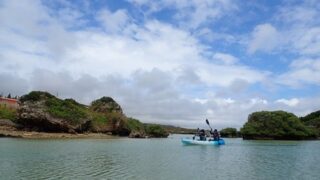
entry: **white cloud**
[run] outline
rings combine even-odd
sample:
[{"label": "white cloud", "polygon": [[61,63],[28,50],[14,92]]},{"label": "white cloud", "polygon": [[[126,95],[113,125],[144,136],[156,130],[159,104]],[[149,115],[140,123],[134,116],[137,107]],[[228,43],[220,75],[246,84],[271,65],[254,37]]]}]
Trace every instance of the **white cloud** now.
[{"label": "white cloud", "polygon": [[231,104],[235,103],[235,100],[230,98],[215,98],[214,100],[217,104],[219,106],[227,106]]},{"label": "white cloud", "polygon": [[257,51],[262,51],[269,52],[278,46],[281,41],[279,39],[281,38],[276,28],[270,24],[261,24],[257,26],[256,26],[253,32],[252,33],[252,38],[249,43],[248,48],[248,52],[251,54],[256,52]]},{"label": "white cloud", "polygon": [[124,29],[125,27],[129,21],[129,17],[126,10],[121,9],[114,12],[112,12],[107,9],[104,9],[97,13],[97,18],[103,25],[108,32],[117,32],[122,31],[123,27]]},{"label": "white cloud", "polygon": [[276,80],[277,83],[282,84],[289,85],[293,87],[303,87],[303,85],[319,85],[320,81],[320,59],[298,59],[291,62],[289,71],[286,72],[280,75]]},{"label": "white cloud", "polygon": [[174,9],[177,11],[174,16],[175,19],[181,21],[180,25],[185,28],[190,29],[195,29],[199,28],[203,24],[211,23],[217,19],[223,16],[231,15],[231,11],[232,12],[238,9],[237,5],[234,1],[226,0],[204,0],[200,1],[196,0],[165,0],[155,1],[133,0],[128,1],[131,2],[140,7],[148,7],[148,13],[146,14],[150,14],[166,9]]},{"label": "white cloud", "polygon": [[277,31],[280,37],[278,41],[275,45],[281,46],[282,49],[288,52],[302,56],[318,56],[320,52],[320,26],[319,28],[320,18],[319,20],[320,13],[319,9],[318,2],[314,1],[302,1],[298,3],[288,3],[284,6],[280,7],[278,11],[275,14],[274,20],[274,24],[277,24]]},{"label": "white cloud", "polygon": [[[239,63],[233,64],[237,57],[227,54],[216,54],[216,58],[226,63],[214,62],[202,55],[208,49],[195,38],[189,32],[155,20],[149,20],[139,26],[130,21],[126,21],[126,16],[118,15],[121,20],[119,27],[117,21],[115,25],[106,24],[105,28],[112,27],[115,32],[122,31],[122,25],[129,33],[122,34],[105,32],[96,28],[68,30],[71,24],[66,25],[62,22],[47,14],[43,5],[37,4],[37,8],[30,7],[34,12],[29,14],[35,14],[39,11],[44,12],[43,17],[50,25],[44,26],[33,21],[38,21],[37,17],[24,19],[31,25],[34,30],[21,26],[7,16],[6,24],[0,27],[1,33],[1,38],[5,40],[1,52],[0,71],[7,74],[15,73],[15,76],[24,78],[12,79],[12,83],[6,82],[7,86],[16,89],[12,84],[19,83],[23,85],[20,91],[15,91],[20,95],[29,90],[45,90],[64,98],[68,97],[74,98],[84,103],[88,103],[92,100],[105,95],[114,97],[123,107],[128,116],[139,118],[145,122],[157,122],[175,124],[180,123],[189,126],[199,123],[199,119],[206,115],[206,109],[214,109],[214,116],[219,103],[233,104],[233,99],[221,98],[220,103],[212,102],[212,106],[203,102],[192,101],[193,97],[200,99],[208,99],[207,97],[195,96],[192,88],[200,86],[205,87],[211,86],[220,87],[227,87],[236,81],[242,79],[249,83],[255,83],[261,81],[267,74],[257,71]],[[5,5],[0,11],[7,15],[20,9],[7,9]],[[12,26],[16,26],[16,29],[22,32],[31,32],[31,34],[13,32],[8,30]],[[17,13],[17,18],[26,15]],[[40,32],[41,38],[33,35],[39,35],[35,32]],[[114,12],[109,15],[118,17]],[[28,5],[20,8],[29,8]],[[233,122],[230,116],[228,121]],[[226,118],[222,116],[221,122]]]},{"label": "white cloud", "polygon": [[196,98],[192,101],[197,102],[201,104],[206,104],[208,101],[208,99],[204,99]]},{"label": "white cloud", "polygon": [[319,12],[318,13],[317,7],[311,4],[309,4],[306,2],[302,2],[302,4],[300,4],[292,6],[284,6],[280,8],[276,18],[275,19],[284,23],[292,25],[292,24],[297,25],[301,25],[306,26],[311,25],[319,20],[318,19],[317,17]]},{"label": "white cloud", "polygon": [[264,81],[268,74],[267,72],[259,72],[252,69],[246,66],[238,65],[228,65],[206,64],[202,64],[200,65],[198,70],[197,68],[196,71],[201,80],[209,85],[214,86],[226,87],[231,86],[237,81],[244,81],[248,83],[253,84],[259,82]]},{"label": "white cloud", "polygon": [[[139,25],[130,17],[129,12],[122,10],[111,11],[103,8],[96,15],[100,23],[96,26],[80,27],[85,21],[82,11],[75,11],[71,8],[63,10],[53,16],[48,9],[41,1],[3,1],[0,10],[0,38],[1,42],[0,51],[0,92],[20,95],[25,93],[29,90],[45,90],[63,97],[73,98],[87,104],[94,99],[103,96],[113,96],[122,106],[126,114],[140,119],[145,122],[153,122],[173,124],[183,126],[195,127],[202,123],[206,117],[213,121],[217,128],[229,126],[241,127],[246,120],[249,113],[260,110],[271,110],[282,109],[303,114],[316,110],[320,103],[319,99],[304,99],[299,97],[299,106],[289,106],[285,104],[271,101],[267,98],[254,95],[248,90],[247,94],[240,94],[247,89],[269,78],[270,72],[261,71],[243,64],[242,59],[235,56],[223,50],[218,51],[210,49],[200,41],[196,35],[192,34],[188,28],[202,28],[203,24],[209,24],[236,8],[232,1],[191,1],[161,1],[168,9],[173,8],[178,10],[174,18],[185,22],[177,26],[146,18]],[[281,78],[275,78],[282,84],[291,84],[286,79],[292,79],[293,84],[301,81],[315,84],[319,82],[319,61],[312,59],[292,62],[289,72],[282,74]],[[256,27],[251,44],[251,53],[258,51],[270,51],[277,48],[278,41],[274,39],[278,34],[278,30],[270,24],[263,24]],[[308,43],[317,42],[317,30],[313,29],[306,37],[300,36],[307,45],[301,46],[295,46],[299,49],[310,49],[317,47],[316,43],[309,48]],[[140,1],[136,3],[150,3],[155,4],[152,11],[159,11],[162,7],[154,1],[144,2]],[[298,73],[302,69],[307,69],[306,73],[302,75]],[[219,91],[231,92],[232,96]],[[226,38],[234,38],[226,34]],[[180,28],[189,24],[190,27]],[[191,11],[183,11],[187,9],[194,9]]]},{"label": "white cloud", "polygon": [[289,106],[293,107],[298,105],[299,103],[299,99],[295,98],[291,98],[293,99],[280,99],[276,100],[276,103],[281,103],[286,105]]},{"label": "white cloud", "polygon": [[320,52],[320,27],[304,27],[306,28],[301,28],[294,30],[290,33],[291,37],[291,39],[290,43],[292,43],[293,47],[299,54],[303,55],[307,55],[318,56]]},{"label": "white cloud", "polygon": [[239,61],[238,58],[235,57],[229,54],[221,53],[216,53],[213,55],[213,59],[215,59],[222,62],[224,64],[229,65],[237,63]]}]

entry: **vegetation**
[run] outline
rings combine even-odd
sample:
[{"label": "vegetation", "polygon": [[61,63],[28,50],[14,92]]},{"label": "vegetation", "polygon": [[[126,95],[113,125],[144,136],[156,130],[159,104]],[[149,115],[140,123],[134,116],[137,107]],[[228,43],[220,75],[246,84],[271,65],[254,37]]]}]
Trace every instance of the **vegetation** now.
[{"label": "vegetation", "polygon": [[77,121],[81,119],[88,118],[88,112],[84,105],[80,105],[73,100],[68,99],[64,100],[59,99],[54,97],[50,98],[48,98],[45,103],[47,107],[47,110],[52,116],[65,119],[68,120],[73,123],[77,123]]},{"label": "vegetation", "polygon": [[320,137],[320,109],[319,111],[313,112],[309,114],[304,117],[301,117],[300,120],[307,126],[315,131],[316,131],[318,137],[319,135]]},{"label": "vegetation", "polygon": [[145,127],[139,120],[132,118],[127,118],[127,125],[131,132],[132,131],[145,131]]},{"label": "vegetation", "polygon": [[195,129],[190,129],[178,127],[170,125],[160,125],[165,131],[171,134],[194,134],[198,131]]},{"label": "vegetation", "polygon": [[245,124],[241,129],[241,133],[244,139],[312,139],[316,137],[315,131],[309,128],[302,123],[298,117],[291,113],[283,111],[263,111],[259,112],[256,112],[249,115],[248,120]]},{"label": "vegetation", "polygon": [[7,108],[6,106],[2,105],[0,105],[0,119],[4,119],[15,120],[16,118],[16,110],[14,109]]},{"label": "vegetation", "polygon": [[116,112],[120,112],[122,113],[121,107],[110,97],[103,97],[101,98],[96,100],[91,103],[90,109],[97,112],[107,113]]},{"label": "vegetation", "polygon": [[52,98],[56,98],[54,96],[47,92],[37,91],[34,91],[30,92],[30,93],[23,96],[19,99],[21,102],[30,101],[38,101],[42,99]]},{"label": "vegetation", "polygon": [[146,126],[145,124],[145,129],[147,134],[151,137],[167,137],[169,135],[160,125],[148,124]]},{"label": "vegetation", "polygon": [[236,137],[240,137],[240,135],[236,128],[224,128],[226,129],[222,129],[220,132],[221,137],[228,137],[232,138]]}]

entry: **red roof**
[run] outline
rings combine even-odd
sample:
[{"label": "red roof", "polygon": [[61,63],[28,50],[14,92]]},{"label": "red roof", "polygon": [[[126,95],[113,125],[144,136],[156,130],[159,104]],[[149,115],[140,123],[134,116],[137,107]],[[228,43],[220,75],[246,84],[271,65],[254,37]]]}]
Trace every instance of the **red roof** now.
[{"label": "red roof", "polygon": [[13,103],[17,103],[19,101],[17,99],[7,98],[0,97],[0,101],[4,101]]}]

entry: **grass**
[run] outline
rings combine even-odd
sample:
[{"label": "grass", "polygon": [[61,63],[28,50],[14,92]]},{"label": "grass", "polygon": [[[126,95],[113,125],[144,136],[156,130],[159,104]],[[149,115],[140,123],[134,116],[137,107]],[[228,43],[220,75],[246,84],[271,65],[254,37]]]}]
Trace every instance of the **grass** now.
[{"label": "grass", "polygon": [[73,100],[68,99],[64,100],[61,100],[54,97],[55,98],[48,98],[45,103],[47,108],[47,111],[53,116],[58,118],[62,118],[70,121],[74,123],[76,123],[80,121],[81,119],[88,118],[88,111],[86,107],[82,105],[79,104]]},{"label": "grass", "polygon": [[2,105],[0,105],[0,119],[4,119],[15,120],[16,118],[16,110],[14,109],[7,108],[6,106]]},{"label": "grass", "polygon": [[134,130],[137,131],[144,131],[144,125],[138,120],[131,118],[127,118],[127,124],[128,128],[132,131]]}]

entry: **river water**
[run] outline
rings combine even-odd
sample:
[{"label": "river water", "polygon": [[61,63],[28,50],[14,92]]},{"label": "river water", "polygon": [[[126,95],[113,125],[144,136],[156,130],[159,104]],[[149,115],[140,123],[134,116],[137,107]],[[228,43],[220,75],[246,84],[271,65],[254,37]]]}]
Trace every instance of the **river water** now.
[{"label": "river water", "polygon": [[80,139],[58,140],[39,140],[4,138],[0,138],[0,179],[122,179],[153,180],[162,179],[166,180],[179,179],[183,180],[190,179],[243,179],[247,180],[266,179],[274,180],[281,179],[308,179],[320,180],[320,141],[244,141],[240,139],[225,139],[226,145],[218,147],[210,146],[183,146],[179,140],[186,135],[172,135],[165,139],[129,139],[125,138],[119,139]]}]

